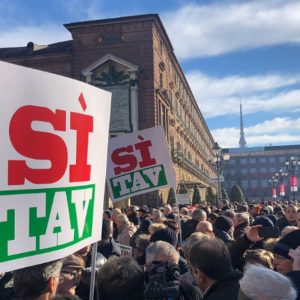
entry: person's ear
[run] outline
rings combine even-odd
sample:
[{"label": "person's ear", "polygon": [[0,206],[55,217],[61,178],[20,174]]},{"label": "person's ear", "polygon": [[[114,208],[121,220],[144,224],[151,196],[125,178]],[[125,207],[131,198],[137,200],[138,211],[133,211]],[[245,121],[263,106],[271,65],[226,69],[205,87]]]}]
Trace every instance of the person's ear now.
[{"label": "person's ear", "polygon": [[54,277],[50,277],[48,280],[48,290],[50,294],[52,294],[56,292],[57,287],[58,283],[58,279]]},{"label": "person's ear", "polygon": [[193,268],[193,274],[196,280],[196,282],[201,283],[205,280],[205,274],[203,272],[196,268]]}]

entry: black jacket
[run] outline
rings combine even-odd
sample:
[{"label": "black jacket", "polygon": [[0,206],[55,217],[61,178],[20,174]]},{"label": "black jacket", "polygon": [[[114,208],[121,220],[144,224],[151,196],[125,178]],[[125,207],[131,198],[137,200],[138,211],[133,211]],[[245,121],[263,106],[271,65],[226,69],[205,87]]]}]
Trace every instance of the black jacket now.
[{"label": "black jacket", "polygon": [[198,223],[198,221],[191,219],[182,224],[182,239],[185,240],[193,233],[195,232],[196,227]]},{"label": "black jacket", "polygon": [[293,271],[287,274],[287,275],[292,281],[297,291],[297,300],[300,300],[300,271]]},{"label": "black jacket", "polygon": [[129,215],[128,216],[129,221],[135,225],[139,225],[139,219],[137,213],[133,213]]},{"label": "black jacket", "polygon": [[243,275],[237,272],[233,271],[232,272],[228,274],[221,279],[216,282],[204,293],[203,300],[236,300],[238,296],[239,288],[239,280],[240,280],[242,276]]}]

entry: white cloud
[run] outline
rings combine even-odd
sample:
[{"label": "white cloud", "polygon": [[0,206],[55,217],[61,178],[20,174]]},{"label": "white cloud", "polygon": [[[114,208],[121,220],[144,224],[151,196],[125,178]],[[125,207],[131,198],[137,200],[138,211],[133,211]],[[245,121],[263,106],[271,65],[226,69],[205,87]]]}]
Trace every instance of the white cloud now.
[{"label": "white cloud", "polygon": [[53,43],[67,40],[71,40],[71,34],[62,24],[58,25],[50,24],[45,24],[41,26],[27,26],[29,27],[23,26],[17,27],[12,31],[4,31],[0,32],[0,47],[11,47],[26,46],[28,42],[33,42],[39,44],[45,45]]},{"label": "white cloud", "polygon": [[244,1],[231,3],[226,1],[208,5],[191,4],[184,6],[178,10],[165,13],[162,17],[178,58],[185,58],[209,56],[232,52],[237,50],[252,49],[257,47],[300,42],[300,19],[299,17],[300,5],[299,1],[291,0],[284,0],[276,1],[263,0],[259,1]]},{"label": "white cloud", "polygon": [[239,114],[239,103],[243,102],[243,114],[245,115],[262,111],[267,112],[288,112],[300,110],[300,74],[270,74],[244,77],[240,76],[231,76],[220,78],[211,77],[197,71],[191,71],[187,76],[188,81],[200,108],[206,118],[209,118],[228,115],[235,115]]},{"label": "white cloud", "polygon": [[[244,129],[247,146],[266,146],[271,144],[274,145],[292,144],[299,143],[300,137],[300,118],[296,119],[286,118],[274,118],[274,119],[265,121],[254,126],[248,127]],[[234,147],[239,147],[238,143],[240,136],[240,132],[239,128],[234,128],[224,128],[220,129],[212,130],[212,134],[214,138],[223,148]]]}]

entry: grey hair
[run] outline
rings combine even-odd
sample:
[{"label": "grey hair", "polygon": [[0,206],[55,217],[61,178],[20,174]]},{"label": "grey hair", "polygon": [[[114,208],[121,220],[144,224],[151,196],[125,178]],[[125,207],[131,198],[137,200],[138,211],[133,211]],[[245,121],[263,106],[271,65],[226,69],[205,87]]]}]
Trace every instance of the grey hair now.
[{"label": "grey hair", "polygon": [[201,209],[195,209],[192,214],[192,219],[198,221],[198,222],[201,221],[205,221],[207,219],[207,215],[205,211]]},{"label": "grey hair", "polygon": [[160,219],[163,215],[163,214],[159,209],[154,209],[152,212],[152,214],[157,214],[157,215]]},{"label": "grey hair", "polygon": [[62,260],[59,260],[46,263],[25,268],[14,271],[13,275],[14,279],[14,286],[17,296],[25,300],[29,299],[36,298],[44,294],[47,288],[48,280],[51,278],[59,278],[62,265]]},{"label": "grey hair", "polygon": [[239,224],[244,223],[249,223],[249,214],[245,212],[241,213],[236,213],[235,216]]},{"label": "grey hair", "polygon": [[174,247],[170,244],[164,241],[158,241],[146,247],[146,265],[150,266],[151,265],[153,261],[155,261],[159,260],[159,258],[163,257],[163,261],[171,262],[174,263],[178,263],[179,259],[179,254]]},{"label": "grey hair", "polygon": [[125,224],[129,224],[130,222],[127,216],[123,214],[121,214],[117,216],[117,220],[120,222],[124,223]]},{"label": "grey hair", "polygon": [[248,264],[243,277],[240,281],[240,287],[242,291],[245,295],[253,300],[295,300],[297,297],[297,293],[290,279],[283,275],[260,265]]}]

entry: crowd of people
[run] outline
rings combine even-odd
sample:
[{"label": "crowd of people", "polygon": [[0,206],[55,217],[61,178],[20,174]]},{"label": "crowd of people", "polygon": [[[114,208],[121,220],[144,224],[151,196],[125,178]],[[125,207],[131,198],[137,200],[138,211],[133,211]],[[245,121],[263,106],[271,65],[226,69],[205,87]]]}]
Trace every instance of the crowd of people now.
[{"label": "crowd of people", "polygon": [[[157,208],[130,206],[123,209],[114,208],[103,212],[102,240],[97,243],[96,271],[94,299],[106,300],[170,299],[239,300],[289,300],[300,299],[300,204],[293,202],[271,202],[233,204],[224,200],[216,207],[204,201],[196,205],[187,205],[180,207],[167,205]],[[45,299],[89,299],[92,261],[92,247],[88,246],[63,259],[10,272],[0,274],[0,299],[40,300]],[[132,248],[132,256],[122,256],[118,243]]]}]

